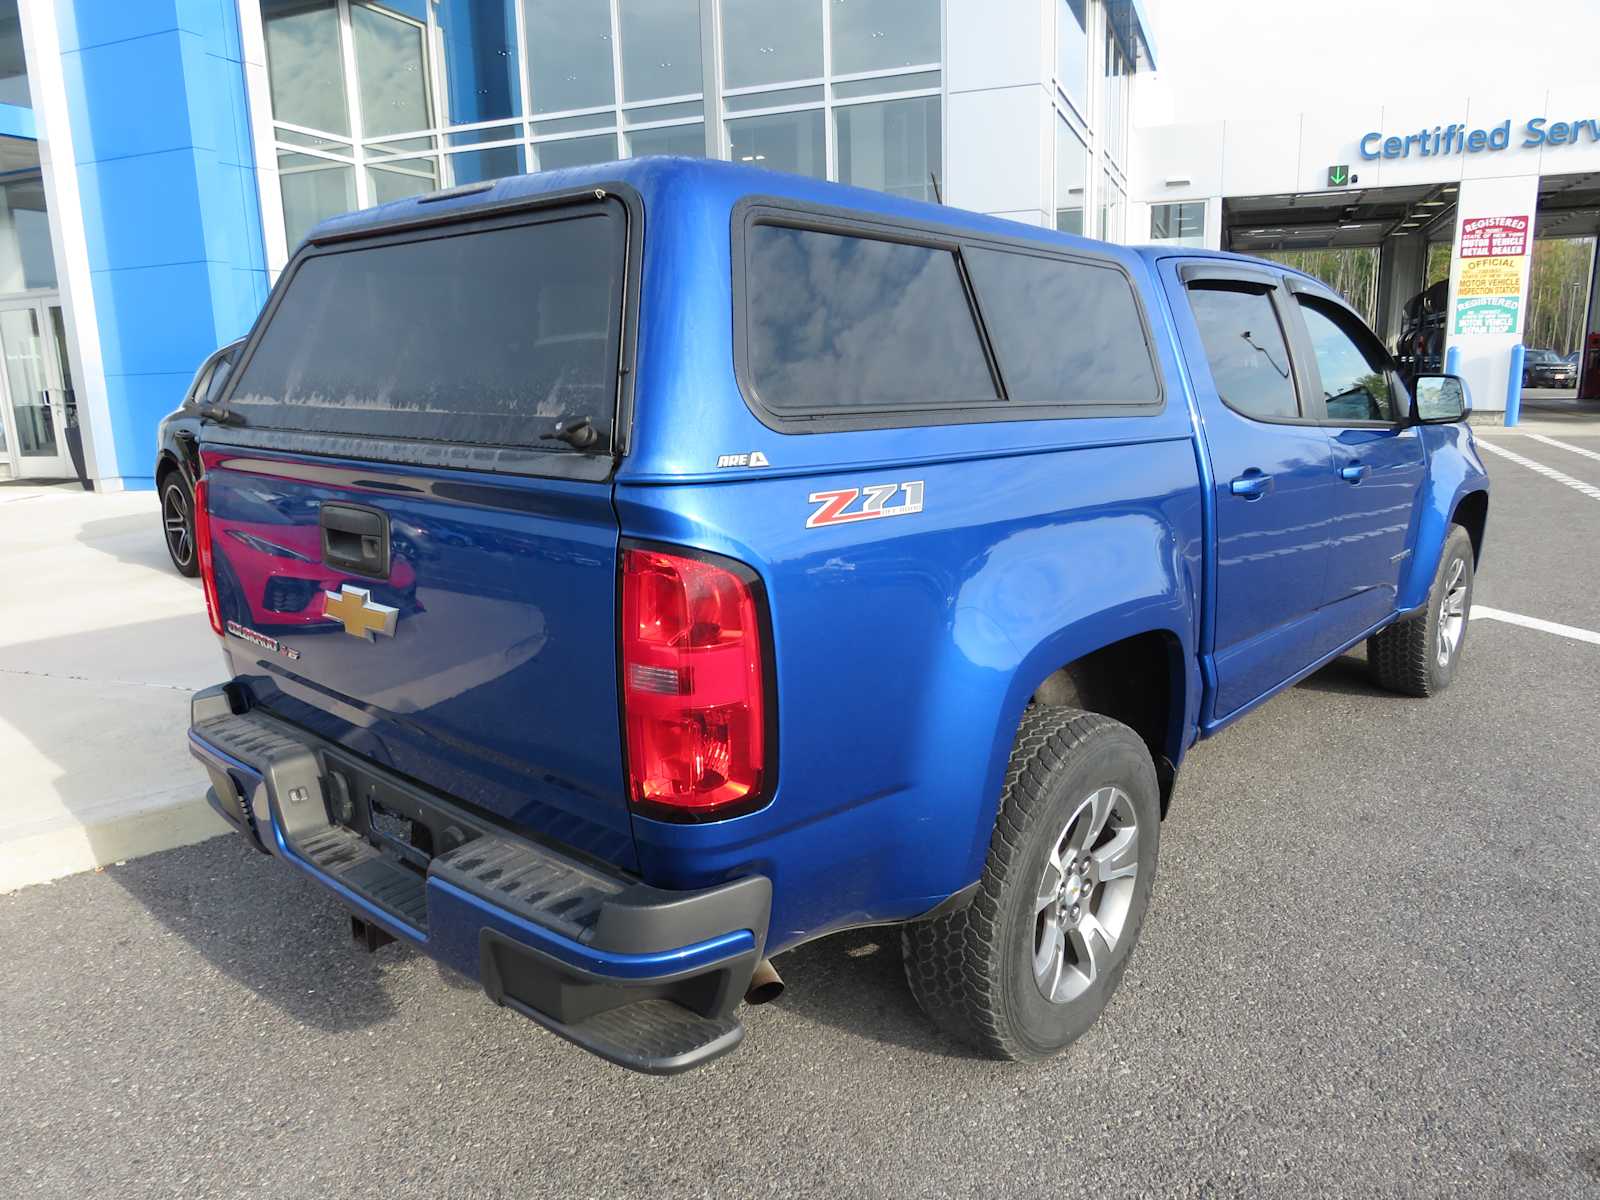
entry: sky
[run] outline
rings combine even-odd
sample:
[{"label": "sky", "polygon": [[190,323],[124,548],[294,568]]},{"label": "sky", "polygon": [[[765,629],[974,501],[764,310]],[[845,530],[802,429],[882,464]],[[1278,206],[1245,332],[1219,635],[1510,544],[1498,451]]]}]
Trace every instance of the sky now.
[{"label": "sky", "polygon": [[[1402,99],[1461,97],[1494,89],[1497,64],[1515,62],[1517,77],[1542,76],[1556,85],[1593,85],[1600,77],[1600,0],[1146,0],[1155,35],[1158,69],[1136,89],[1135,123],[1143,125],[1274,115],[1346,104],[1370,104]],[[1575,118],[1600,116],[1586,111]]]}]

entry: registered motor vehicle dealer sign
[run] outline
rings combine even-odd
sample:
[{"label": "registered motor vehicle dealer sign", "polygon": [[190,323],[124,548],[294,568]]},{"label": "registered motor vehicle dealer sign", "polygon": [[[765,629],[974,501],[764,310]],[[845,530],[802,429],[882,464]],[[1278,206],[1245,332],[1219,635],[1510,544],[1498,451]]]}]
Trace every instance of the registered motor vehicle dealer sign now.
[{"label": "registered motor vehicle dealer sign", "polygon": [[1525,264],[1532,221],[1528,216],[1494,216],[1468,219],[1462,224],[1457,252],[1460,261],[1454,331],[1458,335],[1513,334],[1519,332]]}]

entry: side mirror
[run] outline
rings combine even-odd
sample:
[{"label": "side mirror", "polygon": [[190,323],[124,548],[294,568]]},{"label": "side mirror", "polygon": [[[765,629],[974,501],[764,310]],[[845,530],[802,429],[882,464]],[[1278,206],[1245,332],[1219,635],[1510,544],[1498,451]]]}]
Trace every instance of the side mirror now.
[{"label": "side mirror", "polygon": [[1457,376],[1444,374],[1419,374],[1416,379],[1414,388],[1413,419],[1420,423],[1452,423],[1464,420],[1471,410],[1466,382]]}]

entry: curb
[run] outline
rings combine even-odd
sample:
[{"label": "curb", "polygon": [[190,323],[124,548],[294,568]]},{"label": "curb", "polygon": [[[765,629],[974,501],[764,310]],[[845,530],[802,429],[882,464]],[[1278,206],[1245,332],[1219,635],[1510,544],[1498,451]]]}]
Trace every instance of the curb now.
[{"label": "curb", "polygon": [[203,798],[180,801],[87,824],[72,823],[0,844],[0,895],[126,860],[203,841],[232,831]]}]

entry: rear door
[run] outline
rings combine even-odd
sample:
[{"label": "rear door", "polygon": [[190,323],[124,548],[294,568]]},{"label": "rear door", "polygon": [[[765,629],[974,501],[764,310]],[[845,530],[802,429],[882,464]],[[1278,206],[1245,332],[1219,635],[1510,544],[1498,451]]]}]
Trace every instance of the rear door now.
[{"label": "rear door", "polygon": [[1276,274],[1212,260],[1184,265],[1169,260],[1163,264],[1181,343],[1205,426],[1215,493],[1217,571],[1213,590],[1212,649],[1216,686],[1208,719],[1221,720],[1314,662],[1312,630],[1325,585],[1332,455],[1307,378],[1289,348],[1290,299]]},{"label": "rear door", "polygon": [[1410,553],[1415,505],[1427,466],[1419,427],[1409,423],[1410,400],[1395,364],[1377,337],[1348,306],[1303,284],[1294,289],[1296,319],[1304,332],[1307,361],[1322,400],[1324,429],[1331,447],[1335,483],[1330,492],[1330,544],[1322,626],[1328,651],[1355,638],[1394,610],[1399,580]]},{"label": "rear door", "polygon": [[[313,245],[291,263],[222,400],[230,423],[207,425],[204,443],[219,597],[227,653],[257,704],[368,759],[502,820],[628,867],[635,861],[622,780],[614,647],[617,534],[610,484],[629,273],[638,223],[620,201],[604,199]],[[579,450],[556,434],[587,419],[594,444]]]}]

